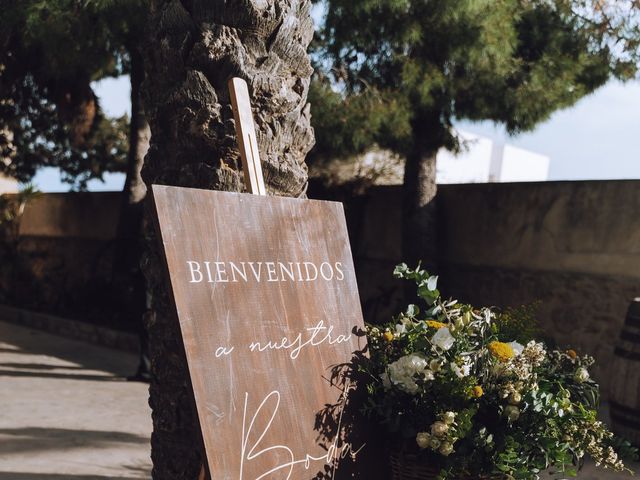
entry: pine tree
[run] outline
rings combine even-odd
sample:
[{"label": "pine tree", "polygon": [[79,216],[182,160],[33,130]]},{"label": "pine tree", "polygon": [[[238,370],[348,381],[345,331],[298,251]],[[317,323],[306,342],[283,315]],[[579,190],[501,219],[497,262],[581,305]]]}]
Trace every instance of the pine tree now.
[{"label": "pine tree", "polygon": [[313,89],[314,111],[324,113],[314,118],[320,149],[318,156],[344,156],[360,152],[375,144],[405,156],[403,250],[407,262],[422,259],[433,266],[437,257],[435,235],[435,155],[440,148],[457,149],[460,145],[451,126],[456,119],[489,120],[502,124],[512,133],[530,130],[556,110],[570,106],[602,85],[612,76],[623,80],[633,78],[637,70],[640,41],[640,5],[630,0],[357,0],[326,0],[326,19],[316,53],[320,75],[316,76]]}]

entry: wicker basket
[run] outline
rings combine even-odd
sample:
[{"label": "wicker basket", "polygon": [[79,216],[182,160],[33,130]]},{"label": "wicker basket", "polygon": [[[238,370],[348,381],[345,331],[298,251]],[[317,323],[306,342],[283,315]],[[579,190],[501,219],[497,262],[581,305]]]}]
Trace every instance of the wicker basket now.
[{"label": "wicker basket", "polygon": [[398,451],[392,451],[390,455],[390,462],[393,480],[430,480],[435,479],[439,471],[437,468],[424,462],[424,460],[415,454]]},{"label": "wicker basket", "polygon": [[[423,458],[416,454],[393,450],[390,455],[390,461],[393,480],[434,480],[437,476],[439,472],[438,468],[425,462]],[[488,477],[461,477],[460,480],[482,480]]]}]

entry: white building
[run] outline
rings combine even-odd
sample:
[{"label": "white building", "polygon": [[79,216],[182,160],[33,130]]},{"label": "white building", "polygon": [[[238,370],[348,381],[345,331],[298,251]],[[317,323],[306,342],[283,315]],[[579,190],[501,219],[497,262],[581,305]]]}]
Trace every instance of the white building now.
[{"label": "white building", "polygon": [[540,181],[546,181],[548,177],[550,157],[509,145],[498,144],[486,137],[466,132],[458,131],[459,135],[465,143],[463,151],[456,155],[443,149],[437,154],[437,182],[442,184],[455,183],[517,182]]}]

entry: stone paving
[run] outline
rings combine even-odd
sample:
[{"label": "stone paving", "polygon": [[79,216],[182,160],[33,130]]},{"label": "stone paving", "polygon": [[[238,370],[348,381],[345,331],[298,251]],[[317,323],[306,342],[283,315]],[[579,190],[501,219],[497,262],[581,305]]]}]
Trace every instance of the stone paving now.
[{"label": "stone paving", "polygon": [[[0,480],[130,480],[149,479],[151,468],[149,439],[151,432],[150,410],[148,406],[148,387],[144,384],[127,382],[122,378],[133,373],[138,359],[133,355],[103,348],[7,323],[0,322]],[[632,479],[629,475],[596,470],[592,464],[587,464],[577,477],[581,480],[613,480]]]},{"label": "stone paving", "polygon": [[149,479],[151,470],[150,451],[151,418],[148,403],[148,385],[126,381],[122,377],[134,373],[138,358],[130,354],[98,347],[6,323],[0,321],[0,480],[104,480],[115,479],[128,480]]}]

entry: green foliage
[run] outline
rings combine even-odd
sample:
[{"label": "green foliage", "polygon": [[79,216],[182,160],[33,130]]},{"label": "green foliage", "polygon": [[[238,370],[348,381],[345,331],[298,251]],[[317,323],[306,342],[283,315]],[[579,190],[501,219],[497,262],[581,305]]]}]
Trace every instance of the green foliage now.
[{"label": "green foliage", "polygon": [[[428,306],[433,306],[436,301],[440,298],[440,294],[437,288],[437,276],[432,276],[418,265],[415,269],[410,269],[404,262],[395,267],[393,274],[395,278],[411,280],[416,282],[418,296],[425,301]],[[416,305],[410,305],[410,307],[417,309]]]},{"label": "green foliage", "polygon": [[539,326],[536,316],[537,304],[506,308],[501,311],[496,311],[496,316],[494,324],[496,328],[496,332],[500,332],[500,340],[505,341],[514,340],[523,343],[539,335]]},{"label": "green foliage", "polygon": [[80,145],[73,142],[70,127],[59,118],[55,104],[45,96],[35,84],[31,76],[27,75],[19,82],[7,85],[4,91],[6,95],[0,102],[0,172],[16,179],[21,182],[29,182],[40,167],[59,167],[63,175],[63,179],[77,189],[84,189],[87,181],[93,178],[101,178],[104,171],[125,171],[128,148],[128,135],[129,121],[126,115],[116,119],[108,119],[99,111],[92,122],[91,129]]},{"label": "green foliage", "polygon": [[[512,133],[529,130],[559,109],[567,107],[605,83],[612,76],[626,80],[636,76],[640,48],[640,4],[629,0],[613,2],[595,2],[584,0],[491,1],[487,0],[326,0],[326,18],[316,45],[318,75],[314,81],[314,117],[319,156],[344,156],[361,151],[374,143],[404,155],[416,149],[435,151],[438,147],[459,148],[458,142],[451,130],[453,119],[490,120],[501,123]],[[383,108],[390,117],[385,120]]]},{"label": "green foliage", "polygon": [[23,0],[19,2],[2,1],[3,14],[0,20],[0,31],[6,35],[13,56],[20,56],[20,63],[42,83],[56,82],[78,76],[92,80],[126,73],[128,66],[128,55],[127,48],[138,42],[143,31],[142,18],[147,1],[135,0]]},{"label": "green foliage", "polygon": [[78,189],[84,189],[88,180],[101,177],[105,171],[125,171],[128,148],[128,133],[129,121],[126,115],[116,119],[108,119],[98,112],[89,133],[81,145],[74,144],[69,126],[59,119],[54,103],[42,95],[30,76],[26,76],[19,84],[7,85],[6,95],[0,105],[0,120],[2,128],[0,135],[0,171],[5,174],[22,182],[29,182],[40,167],[59,167],[63,175],[63,180]]},{"label": "green foliage", "polygon": [[317,135],[316,142],[309,159],[311,163],[319,163],[336,158],[346,159],[355,154],[362,154],[375,145],[396,151],[401,150],[403,145],[410,141],[409,107],[402,103],[403,99],[369,87],[356,94],[346,95],[333,89],[328,78],[315,75],[312,80],[309,91],[308,100],[313,107],[313,120],[315,125],[322,126],[322,135]]},{"label": "green foliage", "polygon": [[5,226],[17,222],[23,213],[25,207],[28,202],[38,197],[40,193],[32,184],[25,184],[16,195],[9,195],[5,194],[0,196],[0,226]]},{"label": "green foliage", "polygon": [[0,254],[2,249],[9,250],[9,255],[15,255],[15,249],[17,245],[19,230],[19,222],[27,203],[40,195],[40,193],[32,184],[25,184],[16,195],[0,195],[0,247]]},{"label": "green foliage", "polygon": [[125,171],[128,146],[128,118],[107,119],[102,113],[89,84],[94,80],[127,72],[129,68],[129,50],[135,47],[143,31],[145,0],[27,0],[18,2],[2,1],[3,14],[0,18],[0,44],[4,47],[0,53],[0,171],[24,182],[29,181],[40,167],[60,167],[65,181],[82,190],[90,178],[101,178],[104,171]]},{"label": "green foliage", "polygon": [[439,478],[443,480],[482,475],[498,478],[533,480],[542,472],[553,468],[553,479],[576,475],[576,465],[587,455],[599,465],[619,471],[626,470],[620,456],[632,457],[638,453],[628,443],[615,438],[597,418],[598,386],[590,377],[588,369],[594,364],[591,357],[578,355],[573,350],[563,351],[552,350],[527,335],[531,309],[515,309],[500,313],[488,308],[478,308],[451,300],[443,300],[437,291],[437,279],[418,267],[412,270],[402,263],[394,272],[396,276],[414,281],[429,299],[429,309],[424,313],[413,304],[386,326],[368,326],[369,358],[361,367],[365,377],[368,396],[364,409],[365,414],[382,424],[394,438],[394,443],[404,450],[418,454],[429,464],[440,469]]}]

